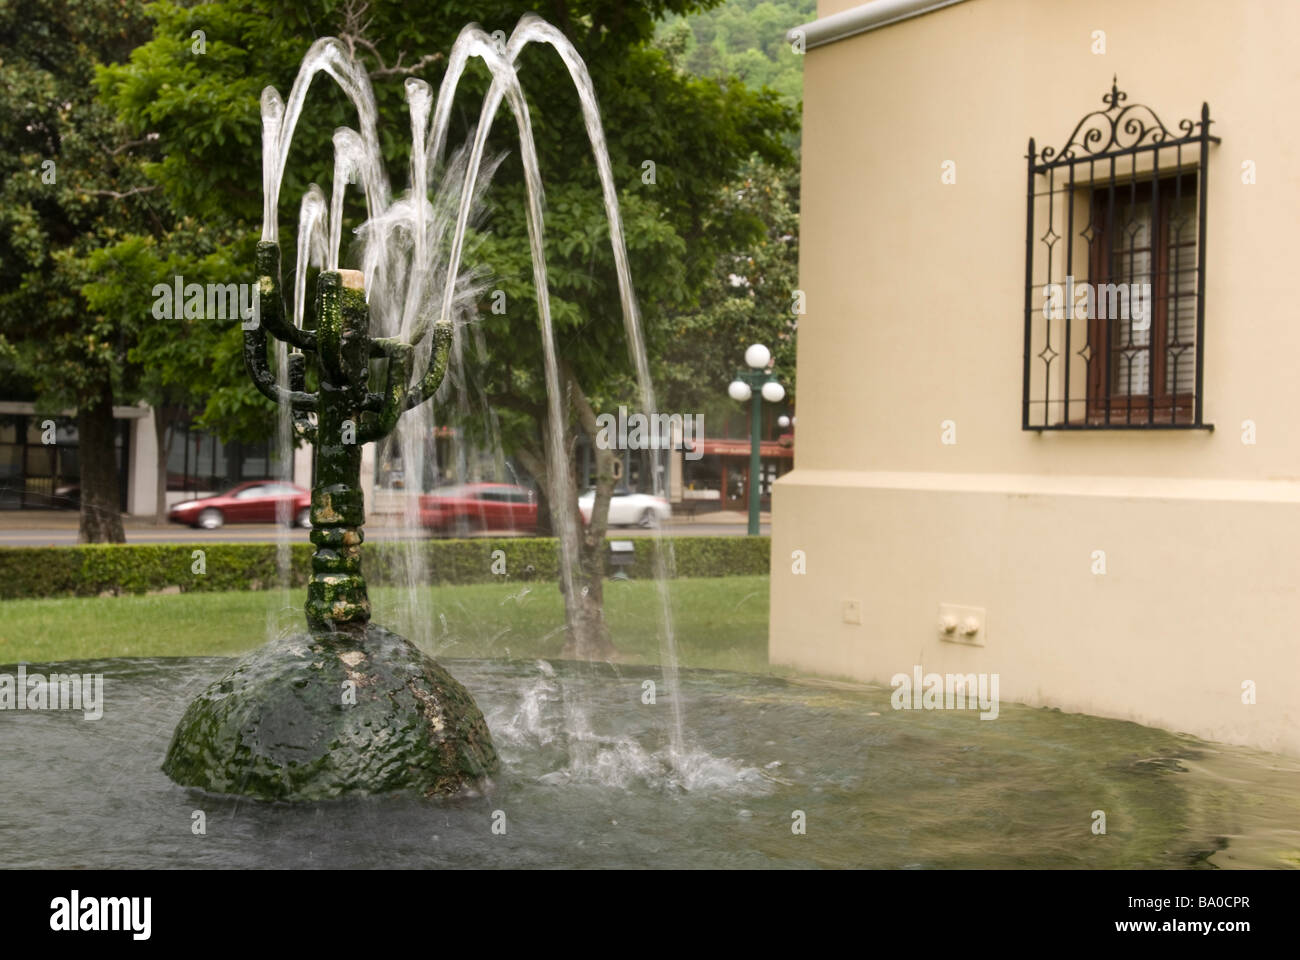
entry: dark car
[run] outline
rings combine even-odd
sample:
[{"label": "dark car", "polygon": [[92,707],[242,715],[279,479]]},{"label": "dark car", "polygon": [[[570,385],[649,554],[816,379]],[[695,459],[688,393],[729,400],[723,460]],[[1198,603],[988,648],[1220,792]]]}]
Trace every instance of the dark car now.
[{"label": "dark car", "polygon": [[419,498],[420,522],[425,528],[438,534],[463,536],[476,531],[503,531],[535,532],[537,525],[537,499],[533,491],[521,486],[497,483],[472,483],[440,488]]},{"label": "dark car", "polygon": [[181,502],[173,506],[168,513],[170,521],[208,529],[217,529],[227,523],[272,523],[280,521],[282,504],[291,525],[310,527],[310,492],[293,484],[282,481],[261,480],[245,482],[220,495]]}]

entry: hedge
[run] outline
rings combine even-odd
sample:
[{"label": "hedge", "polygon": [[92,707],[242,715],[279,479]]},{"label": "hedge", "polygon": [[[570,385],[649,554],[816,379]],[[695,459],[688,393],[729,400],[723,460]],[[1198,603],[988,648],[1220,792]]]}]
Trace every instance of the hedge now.
[{"label": "hedge", "polygon": [[[276,543],[193,543],[189,544],[131,544],[60,547],[0,547],[0,599],[137,594],[162,591],[220,591],[275,588],[279,583]],[[423,555],[426,582],[442,584],[463,584],[508,580],[555,579],[558,575],[557,541],[553,538],[474,539],[367,543],[363,563],[368,582],[375,586],[406,581],[406,570]],[[737,536],[664,538],[669,577],[709,577],[768,573],[770,538]],[[654,538],[632,536],[636,560],[627,570],[635,579],[654,576]],[[290,544],[290,585],[303,586],[308,575],[312,546],[308,543]],[[503,559],[506,573],[493,573],[500,568]]]}]

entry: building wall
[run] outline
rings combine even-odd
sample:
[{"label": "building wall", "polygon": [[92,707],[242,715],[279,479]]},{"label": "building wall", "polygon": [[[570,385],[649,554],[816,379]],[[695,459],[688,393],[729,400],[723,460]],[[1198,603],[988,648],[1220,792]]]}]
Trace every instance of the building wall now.
[{"label": "building wall", "polygon": [[144,417],[137,419],[132,423],[128,472],[128,492],[127,513],[138,516],[150,516],[156,512],[158,479],[157,472],[159,452],[156,435],[154,410],[149,406]]},{"label": "building wall", "polygon": [[[1300,4],[1279,0],[1234,4],[1198,0],[971,0],[811,50],[805,61],[801,273],[808,306],[799,337],[800,453],[796,470],[775,484],[771,642],[773,661],[881,683],[921,662],[927,671],[1000,673],[1002,699],[1137,720],[1217,739],[1300,753],[1300,710],[1291,705],[1289,680],[1299,673],[1300,483],[1300,326],[1289,315],[1290,264],[1300,252],[1300,128],[1277,109],[1300,94],[1300,63],[1288,46],[1300,27]],[[1026,141],[1060,147],[1084,113],[1099,108],[1115,73],[1130,102],[1148,104],[1171,129],[1208,101],[1220,145],[1210,148],[1204,390],[1206,431],[1036,433],[1021,431]],[[939,640],[936,622],[941,601],[986,608],[987,645],[969,648]],[[861,601],[862,625],[844,623],[843,600]],[[1242,444],[1242,420],[1257,424],[1257,444]],[[1241,163],[1255,161],[1258,183],[1242,184]],[[807,575],[791,572],[794,550],[807,554]],[[1106,31],[1107,53],[1091,53],[1094,30]],[[957,443],[940,443],[944,420],[955,421]],[[1242,704],[1244,681],[1257,683],[1257,704]],[[956,184],[941,183],[941,164],[956,163]],[[1097,550],[1105,551],[1106,574],[1093,573]],[[822,16],[846,5],[822,3]]]}]

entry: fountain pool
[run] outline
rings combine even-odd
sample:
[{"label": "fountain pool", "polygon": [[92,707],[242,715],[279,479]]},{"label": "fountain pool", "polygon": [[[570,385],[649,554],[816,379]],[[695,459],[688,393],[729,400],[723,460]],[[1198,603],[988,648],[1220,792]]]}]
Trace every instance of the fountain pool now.
[{"label": "fountain pool", "polygon": [[[59,669],[104,675],[104,716],[88,722],[76,711],[0,712],[0,768],[24,773],[8,779],[0,823],[0,867],[95,868],[172,867],[639,867],[1111,868],[1300,866],[1300,761],[1211,744],[1129,723],[1004,704],[997,723],[981,723],[974,712],[892,711],[887,690],[705,670],[680,671],[681,704],[691,719],[683,754],[674,764],[662,691],[655,706],[642,703],[642,682],[662,677],[659,668],[526,660],[444,660],[482,707],[500,755],[501,767],[482,790],[429,800],[409,793],[291,804],[258,802],[177,786],[158,767],[187,700],[231,668],[224,658],[82,660]],[[1107,835],[1090,832],[1096,808],[1107,813]],[[795,810],[806,815],[806,834],[792,833]],[[194,811],[203,811],[206,834],[193,833]]]}]

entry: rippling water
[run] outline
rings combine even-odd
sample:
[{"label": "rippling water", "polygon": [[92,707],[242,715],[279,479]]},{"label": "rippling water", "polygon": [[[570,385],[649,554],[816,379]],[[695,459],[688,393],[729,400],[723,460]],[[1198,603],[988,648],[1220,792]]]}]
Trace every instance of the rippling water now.
[{"label": "rippling water", "polygon": [[[644,681],[659,679],[659,670],[536,661],[446,661],[483,708],[503,761],[500,773],[482,793],[435,801],[399,796],[346,799],[311,805],[268,804],[207,794],[172,784],[159,769],[175,723],[191,697],[232,666],[230,659],[196,658],[86,661],[58,666],[59,671],[104,674],[105,714],[95,722],[73,712],[0,711],[0,867],[878,867],[883,868],[1300,866],[1300,761],[1215,745],[1128,723],[1003,704],[998,721],[981,722],[973,711],[891,711],[887,691],[710,671],[682,671],[680,682],[688,727],[683,761],[670,765],[666,696],[644,704]],[[1107,835],[1093,836],[1093,810],[1106,813]],[[206,815],[206,836],[191,832],[196,809]],[[799,811],[807,833],[792,832]]]}]

